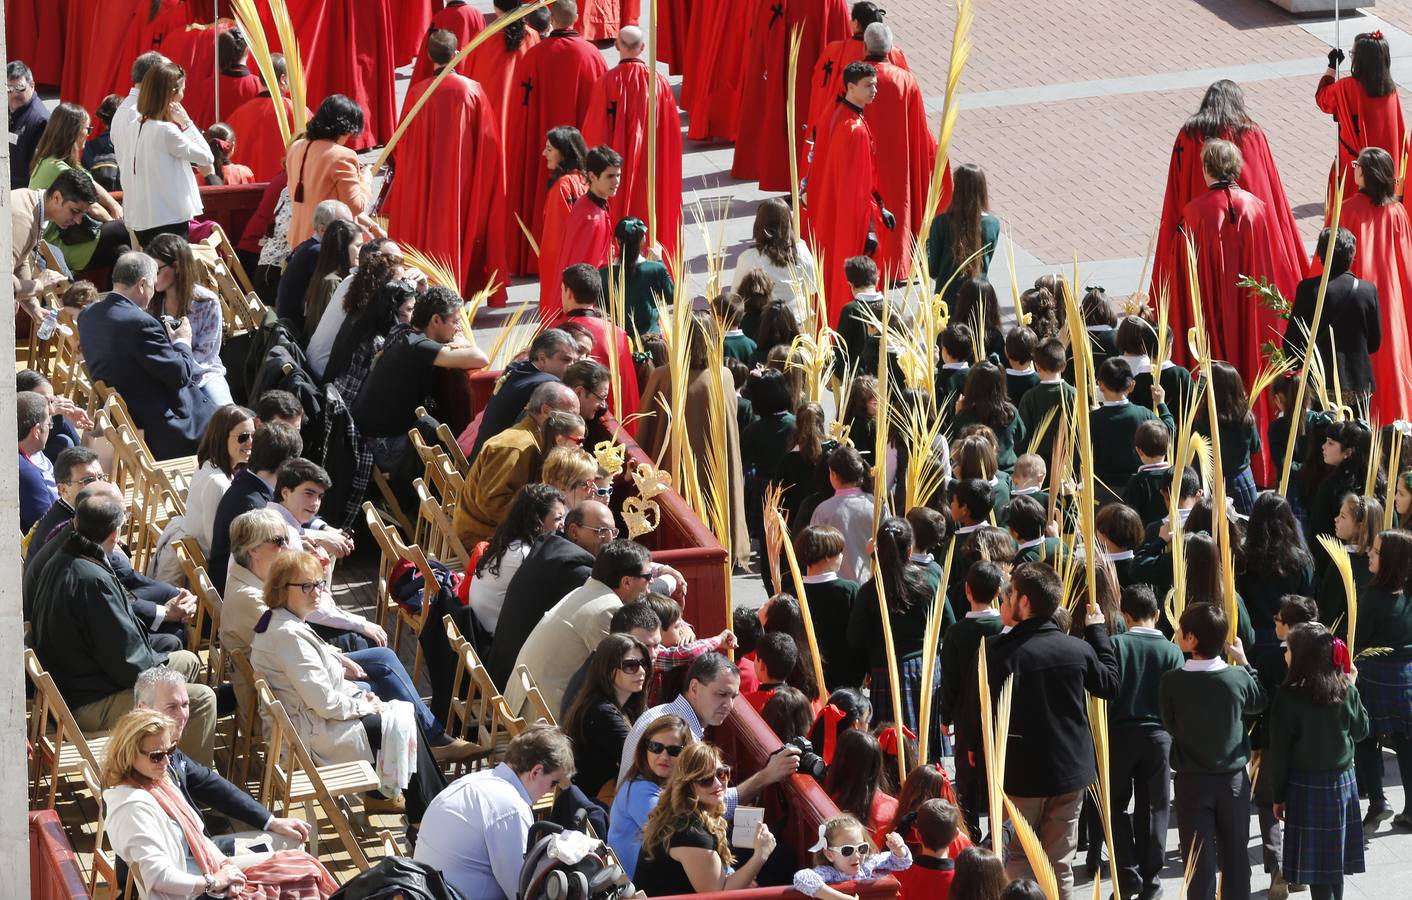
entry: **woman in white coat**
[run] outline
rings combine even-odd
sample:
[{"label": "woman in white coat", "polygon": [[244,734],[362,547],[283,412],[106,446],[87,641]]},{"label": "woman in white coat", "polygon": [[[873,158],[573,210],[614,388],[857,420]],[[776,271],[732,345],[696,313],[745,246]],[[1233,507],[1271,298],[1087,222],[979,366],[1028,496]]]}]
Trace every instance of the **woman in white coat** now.
[{"label": "woman in white coat", "polygon": [[169,773],[170,759],[175,751],[175,722],[162,712],[142,707],[123,716],[111,732],[101,777],[106,814],[105,827],[115,853],[131,867],[141,897],[151,900],[185,900],[206,895],[229,895],[266,900],[287,896],[328,898],[338,885],[316,859],[300,849],[226,857],[205,834],[198,811],[191,807]]},{"label": "woman in white coat", "polygon": [[159,234],[169,233],[188,239],[190,220],[204,210],[193,167],[210,168],[215,160],[204,137],[182,106],[186,79],[183,69],[175,63],[167,62],[152,67],[145,75],[139,89],[136,122],[128,126],[132,133],[131,162],[122,173],[126,220],[143,245]]}]

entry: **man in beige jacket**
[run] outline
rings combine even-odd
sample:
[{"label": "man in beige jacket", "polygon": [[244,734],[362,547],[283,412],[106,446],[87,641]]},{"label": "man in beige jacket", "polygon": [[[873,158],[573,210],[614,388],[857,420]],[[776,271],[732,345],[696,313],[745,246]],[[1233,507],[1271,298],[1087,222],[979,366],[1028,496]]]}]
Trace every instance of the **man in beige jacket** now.
[{"label": "man in beige jacket", "polygon": [[17,307],[22,306],[35,317],[39,318],[39,295],[65,278],[64,273],[43,267],[37,260],[38,246],[46,226],[50,224],[63,228],[79,223],[91,205],[97,202],[98,196],[91,177],[81,169],[71,169],[59,174],[46,192],[27,188],[12,190],[12,274]]}]

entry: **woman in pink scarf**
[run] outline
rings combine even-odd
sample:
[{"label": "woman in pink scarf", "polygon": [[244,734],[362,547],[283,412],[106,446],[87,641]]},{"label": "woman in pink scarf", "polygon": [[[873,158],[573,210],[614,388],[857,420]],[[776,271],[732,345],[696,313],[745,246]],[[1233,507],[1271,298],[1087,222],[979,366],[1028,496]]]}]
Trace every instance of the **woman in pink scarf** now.
[{"label": "woman in pink scarf", "polygon": [[169,760],[174,749],[174,722],[162,712],[138,708],[124,716],[113,729],[102,773],[107,830],[115,853],[132,867],[140,896],[152,900],[187,900],[209,894],[244,900],[325,900],[338,886],[318,860],[302,850],[285,850],[235,859],[225,857],[205,833],[202,821],[169,775]]}]

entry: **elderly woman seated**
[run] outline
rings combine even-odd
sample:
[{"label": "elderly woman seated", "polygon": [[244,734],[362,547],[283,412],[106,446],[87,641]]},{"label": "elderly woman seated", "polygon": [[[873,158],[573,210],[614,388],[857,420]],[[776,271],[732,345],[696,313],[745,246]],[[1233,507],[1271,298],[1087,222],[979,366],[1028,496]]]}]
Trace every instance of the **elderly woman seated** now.
[{"label": "elderly woman seated", "polygon": [[[305,621],[317,607],[319,592],[325,590],[320,562],[309,552],[283,551],[269,565],[262,599],[267,609],[254,628],[250,661],[256,673],[267,681],[276,698],[282,702],[299,735],[318,765],[364,760],[374,764],[384,747],[384,727],[401,734],[391,701],[409,702],[416,727],[409,736],[417,757],[415,771],[406,787],[406,810],[412,823],[419,822],[427,803],[446,785],[437,762],[464,759],[475,749],[467,741],[451,738],[419,697],[401,661],[388,648],[373,648],[343,655],[319,637]],[[401,803],[370,795],[364,805],[373,811],[402,810]]]},{"label": "elderly woman seated", "polygon": [[207,895],[270,898],[290,896],[327,898],[338,885],[316,859],[300,849],[226,857],[204,833],[199,813],[187,801],[168,769],[175,746],[176,723],[162,712],[141,707],[121,717],[111,733],[101,776],[106,814],[106,827],[114,852],[131,867],[141,896],[153,900],[175,900]]}]

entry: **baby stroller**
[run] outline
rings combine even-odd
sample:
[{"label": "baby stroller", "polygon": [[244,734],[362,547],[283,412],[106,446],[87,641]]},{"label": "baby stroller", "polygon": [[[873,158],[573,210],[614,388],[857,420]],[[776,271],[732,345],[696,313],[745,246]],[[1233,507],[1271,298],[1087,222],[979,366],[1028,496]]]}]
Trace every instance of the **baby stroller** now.
[{"label": "baby stroller", "polygon": [[567,829],[554,822],[540,821],[531,826],[527,841],[527,851],[519,882],[518,900],[616,900],[638,893],[605,843],[579,830]]}]

